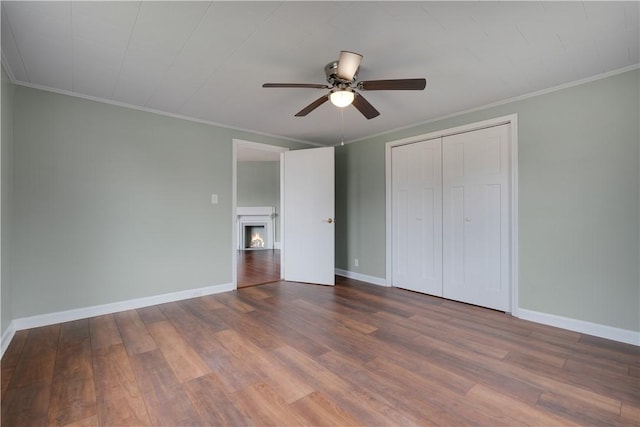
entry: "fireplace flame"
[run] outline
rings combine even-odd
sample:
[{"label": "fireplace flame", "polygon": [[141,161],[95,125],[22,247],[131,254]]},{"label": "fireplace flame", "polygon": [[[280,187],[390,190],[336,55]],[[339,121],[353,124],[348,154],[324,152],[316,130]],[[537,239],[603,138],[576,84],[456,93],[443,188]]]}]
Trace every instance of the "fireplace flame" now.
[{"label": "fireplace flame", "polygon": [[251,237],[250,248],[263,248],[265,245],[264,239],[260,236],[259,232],[254,232]]}]

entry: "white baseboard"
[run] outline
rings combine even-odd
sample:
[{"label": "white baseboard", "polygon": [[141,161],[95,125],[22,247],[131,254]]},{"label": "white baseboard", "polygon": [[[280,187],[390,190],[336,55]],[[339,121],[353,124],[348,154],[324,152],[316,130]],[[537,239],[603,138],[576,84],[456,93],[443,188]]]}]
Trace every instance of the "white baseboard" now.
[{"label": "white baseboard", "polygon": [[0,356],[1,358],[4,354],[16,332],[15,326],[13,320],[2,335],[0,343]]},{"label": "white baseboard", "polygon": [[[542,324],[543,324],[599,337],[630,344],[640,346],[640,332],[618,328],[570,318],[519,308],[518,308],[511,313],[516,317]],[[339,269],[335,269],[335,274],[341,276],[381,286],[388,286],[385,279],[361,274],[346,270]]]},{"label": "white baseboard", "polygon": [[[1,336],[0,347],[0,358],[4,355],[16,331],[81,319],[160,304],[182,300],[212,294],[231,291],[235,289],[232,283],[222,284],[124,301],[34,316],[14,319]],[[517,317],[534,322],[626,343],[640,346],[640,332],[633,331],[530,310],[519,308]],[[387,287],[386,279],[375,277],[340,269],[335,269],[335,274],[376,285]]]},{"label": "white baseboard", "polygon": [[640,332],[618,328],[570,318],[535,311],[519,308],[517,317],[534,322],[595,336],[629,344],[640,346]]},{"label": "white baseboard", "polygon": [[273,245],[274,249],[279,250],[281,249],[281,242],[277,241],[273,243],[275,244]]},{"label": "white baseboard", "polygon": [[1,347],[2,355],[4,353],[16,331],[76,320],[133,309],[193,298],[205,295],[213,294],[235,290],[233,283],[227,283],[204,287],[134,299],[112,303],[32,316],[14,319],[10,325],[2,336]]},{"label": "white baseboard", "polygon": [[380,286],[388,287],[387,283],[385,278],[379,278],[374,276],[370,276],[350,271],[346,270],[339,269],[335,268],[335,274],[339,276],[345,277],[361,281]]}]

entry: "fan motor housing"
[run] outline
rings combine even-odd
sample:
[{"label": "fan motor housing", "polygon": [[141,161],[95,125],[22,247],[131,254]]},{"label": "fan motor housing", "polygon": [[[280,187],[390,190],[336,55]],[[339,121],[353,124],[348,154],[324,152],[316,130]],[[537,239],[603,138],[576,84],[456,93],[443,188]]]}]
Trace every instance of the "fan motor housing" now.
[{"label": "fan motor housing", "polygon": [[336,83],[350,84],[356,81],[357,77],[357,72],[355,73],[353,78],[350,82],[337,77],[338,60],[328,63],[324,68],[325,74],[328,82],[332,85]]}]

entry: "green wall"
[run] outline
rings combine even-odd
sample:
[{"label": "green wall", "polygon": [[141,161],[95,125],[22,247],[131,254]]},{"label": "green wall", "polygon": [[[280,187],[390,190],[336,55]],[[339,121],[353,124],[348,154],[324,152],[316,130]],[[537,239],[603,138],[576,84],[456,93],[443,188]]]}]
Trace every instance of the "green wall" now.
[{"label": "green wall", "polygon": [[1,240],[1,289],[0,298],[1,302],[0,329],[0,334],[4,334],[13,318],[12,307],[12,295],[10,249],[12,245],[11,239],[12,233],[12,202],[13,198],[12,171],[13,141],[13,114],[12,109],[14,88],[4,70],[2,68],[1,107],[1,170],[1,226],[0,230]]},{"label": "green wall", "polygon": [[[237,167],[237,207],[268,206],[274,207],[277,214],[280,214],[280,162],[274,161],[250,161],[246,162],[238,162]],[[275,221],[275,230],[276,242],[280,241],[279,221]]]},{"label": "green wall", "polygon": [[[182,120],[9,84],[3,73],[2,95],[2,333],[12,319],[231,282],[231,210],[232,138],[297,148],[305,145],[266,136]],[[519,137],[520,308],[638,331],[640,302],[639,251],[640,229],[639,74],[637,70],[589,83],[371,138],[336,148],[336,267],[375,277],[385,278],[385,195],[384,146],[386,142],[509,114],[518,113]],[[211,193],[219,194],[219,205],[210,205]],[[353,267],[353,258],[359,258],[360,267]],[[13,261],[12,270],[5,268],[9,258]]]},{"label": "green wall", "polygon": [[[639,116],[640,72],[635,70],[557,91],[437,121],[352,143],[336,149],[337,213],[346,219],[337,223],[336,267],[379,278],[385,278],[385,143],[392,141],[515,113],[518,113],[519,227],[519,308],[635,331],[640,331],[640,306],[639,243],[640,237]],[[353,258],[359,258],[360,267],[354,267]]]},{"label": "green wall", "polygon": [[[13,257],[13,317],[17,318],[121,301],[231,282],[232,194],[232,139],[236,138],[297,149],[305,145],[267,136],[238,131],[28,88],[16,85],[13,103],[14,128],[13,179],[14,232]],[[210,201],[213,193],[219,195],[219,203],[213,206]]]}]

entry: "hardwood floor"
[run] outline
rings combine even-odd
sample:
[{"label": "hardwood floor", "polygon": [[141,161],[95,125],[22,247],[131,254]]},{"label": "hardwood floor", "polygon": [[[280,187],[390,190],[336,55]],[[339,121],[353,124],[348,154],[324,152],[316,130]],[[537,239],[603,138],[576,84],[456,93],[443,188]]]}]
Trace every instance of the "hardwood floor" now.
[{"label": "hardwood floor", "polygon": [[282,282],[18,332],[2,359],[2,426],[61,425],[85,426],[98,425],[227,425],[330,426],[487,425],[640,425],[640,348],[520,320],[498,312],[392,288],[383,288],[338,277],[335,288]]},{"label": "hardwood floor", "polygon": [[280,270],[280,250],[238,250],[237,267],[238,271],[237,278],[237,287],[240,288],[277,281],[281,279]]}]

